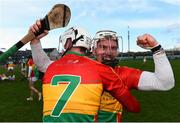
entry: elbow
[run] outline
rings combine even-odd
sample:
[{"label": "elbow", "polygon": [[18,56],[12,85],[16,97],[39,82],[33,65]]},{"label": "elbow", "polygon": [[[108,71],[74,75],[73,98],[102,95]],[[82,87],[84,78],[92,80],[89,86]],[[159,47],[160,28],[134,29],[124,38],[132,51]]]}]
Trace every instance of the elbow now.
[{"label": "elbow", "polygon": [[166,72],[168,73],[166,74],[164,80],[163,78],[164,84],[165,91],[168,91],[172,89],[173,87],[174,89],[175,84],[175,80],[174,75],[172,69],[172,68],[168,70],[168,68]]},{"label": "elbow", "polygon": [[46,66],[45,68],[42,64],[42,66],[37,66],[38,70],[41,72],[45,73],[46,69]]},{"label": "elbow", "polygon": [[39,66],[38,69],[40,71],[44,73],[45,73],[48,67],[47,65],[41,65],[43,66]]},{"label": "elbow", "polygon": [[[168,91],[171,90],[172,88],[174,88],[175,85],[175,79],[174,79],[174,76],[172,76],[168,78],[166,80],[163,80],[164,82],[162,82],[163,84],[161,89],[162,91]],[[162,80],[161,81],[162,81]]]},{"label": "elbow", "polygon": [[168,81],[167,84],[168,82],[167,87],[165,84],[166,90],[166,91],[171,90],[173,87],[174,89],[175,84],[175,80],[173,76],[171,78],[170,77]]}]

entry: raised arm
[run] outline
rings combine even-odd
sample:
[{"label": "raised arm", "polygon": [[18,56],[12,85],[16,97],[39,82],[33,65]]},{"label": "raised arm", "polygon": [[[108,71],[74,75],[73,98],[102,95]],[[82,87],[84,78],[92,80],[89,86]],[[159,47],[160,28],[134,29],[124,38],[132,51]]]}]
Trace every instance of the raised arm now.
[{"label": "raised arm", "polygon": [[[41,72],[45,72],[47,68],[53,61],[52,62],[43,50],[41,45],[40,40],[42,38],[48,34],[48,31],[46,30],[45,29],[44,33],[43,33],[31,41],[30,46],[31,44],[32,55],[34,62],[36,65],[39,71],[40,70]],[[37,20],[35,24],[34,24],[30,27],[29,31],[31,31],[35,33],[39,31],[39,29],[41,26],[40,20]]]},{"label": "raised arm", "polygon": [[140,79],[138,85],[138,89],[141,90],[159,90],[166,91],[171,89],[174,87],[175,83],[174,77],[171,65],[168,60],[166,55],[163,49],[159,44],[152,36],[148,34],[144,34],[144,35],[138,37],[137,40],[137,44],[143,48],[147,49],[151,49],[151,50],[153,53],[153,58],[155,65],[155,71],[153,72],[143,71],[140,77]]},{"label": "raised arm", "polygon": [[34,62],[36,65],[39,71],[44,72],[46,72],[46,70],[48,67],[53,61],[51,61],[49,57],[47,55],[42,48],[40,41],[38,43],[34,44],[31,43],[31,44],[32,55]]}]

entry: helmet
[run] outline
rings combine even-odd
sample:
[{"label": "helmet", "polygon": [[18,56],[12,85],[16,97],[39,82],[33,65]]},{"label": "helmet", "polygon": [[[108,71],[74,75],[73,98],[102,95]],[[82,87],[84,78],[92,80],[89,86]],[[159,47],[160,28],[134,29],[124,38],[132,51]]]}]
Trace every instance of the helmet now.
[{"label": "helmet", "polygon": [[104,38],[111,39],[117,40],[118,43],[118,37],[116,32],[115,31],[107,30],[100,30],[102,31],[98,31],[93,39],[93,44],[95,48],[97,46],[97,42],[101,39],[106,39]]},{"label": "helmet", "polygon": [[91,45],[91,40],[92,42],[90,34],[84,29],[80,27],[73,27],[64,32],[64,34],[60,36],[59,40],[62,44],[64,48],[65,42],[66,44],[67,39],[71,38],[71,39],[73,42],[73,47],[83,47],[89,49],[90,49]]}]

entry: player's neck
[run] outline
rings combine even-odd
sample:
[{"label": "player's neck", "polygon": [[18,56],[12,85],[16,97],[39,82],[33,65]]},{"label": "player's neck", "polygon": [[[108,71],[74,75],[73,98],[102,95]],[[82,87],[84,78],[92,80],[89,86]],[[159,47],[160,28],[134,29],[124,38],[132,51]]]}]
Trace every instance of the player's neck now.
[{"label": "player's neck", "polygon": [[79,48],[74,47],[69,50],[69,51],[78,53],[79,54],[85,54],[85,52],[82,52],[80,48]]}]

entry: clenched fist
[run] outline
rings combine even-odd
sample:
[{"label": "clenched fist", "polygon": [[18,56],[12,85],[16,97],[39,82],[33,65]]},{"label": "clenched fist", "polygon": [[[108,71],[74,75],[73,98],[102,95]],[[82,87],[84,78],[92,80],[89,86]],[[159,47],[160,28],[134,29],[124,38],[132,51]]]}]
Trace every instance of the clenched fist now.
[{"label": "clenched fist", "polygon": [[141,36],[138,36],[137,39],[137,45],[138,45],[143,48],[146,49],[151,49],[159,45],[155,38],[149,34],[145,34]]}]

